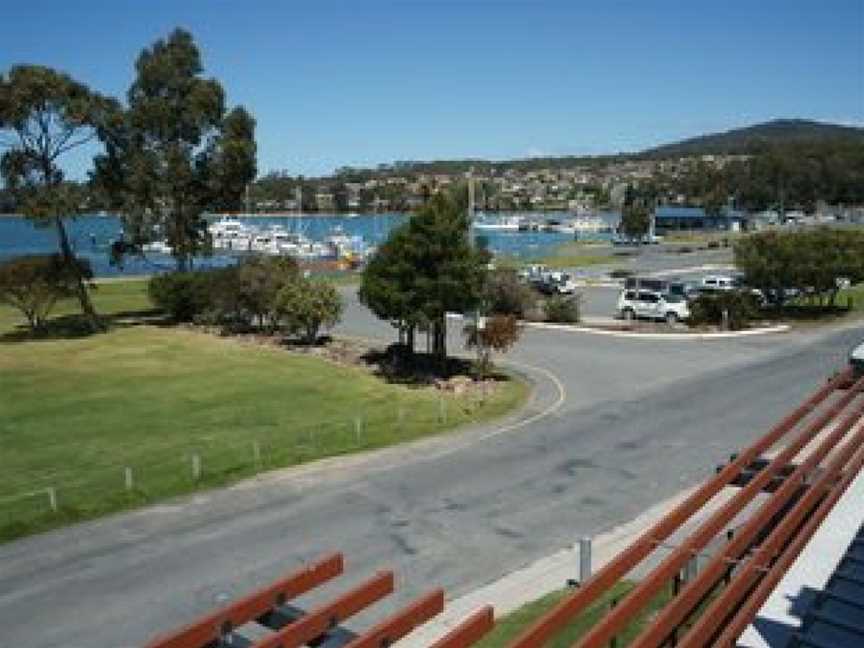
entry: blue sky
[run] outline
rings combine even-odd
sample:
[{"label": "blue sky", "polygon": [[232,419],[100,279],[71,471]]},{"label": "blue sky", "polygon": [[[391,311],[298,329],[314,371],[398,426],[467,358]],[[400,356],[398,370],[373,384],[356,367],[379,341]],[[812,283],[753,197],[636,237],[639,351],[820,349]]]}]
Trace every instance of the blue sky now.
[{"label": "blue sky", "polygon": [[243,103],[258,120],[259,169],[318,175],[342,165],[367,165],[396,160],[475,157],[499,159],[545,154],[590,154],[635,150],[689,136],[779,117],[798,117],[864,125],[864,0],[759,1],[523,2],[508,1],[296,2],[147,1],[53,2],[31,0],[6,4],[0,29],[0,71],[20,62],[46,64],[63,70],[103,92],[123,96],[132,79],[134,59],[141,49],[179,25],[192,31],[202,51],[206,73],[220,79],[232,103]]}]

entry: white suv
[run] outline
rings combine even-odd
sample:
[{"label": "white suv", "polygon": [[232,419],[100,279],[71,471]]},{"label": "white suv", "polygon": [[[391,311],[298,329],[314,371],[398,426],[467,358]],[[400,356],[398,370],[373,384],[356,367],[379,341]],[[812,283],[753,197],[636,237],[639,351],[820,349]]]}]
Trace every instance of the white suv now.
[{"label": "white suv", "polygon": [[646,290],[630,290],[624,289],[619,295],[617,307],[619,315],[628,321],[637,318],[645,318],[655,320],[664,320],[669,324],[688,319],[690,315],[687,300],[682,296],[676,294],[664,293]]}]

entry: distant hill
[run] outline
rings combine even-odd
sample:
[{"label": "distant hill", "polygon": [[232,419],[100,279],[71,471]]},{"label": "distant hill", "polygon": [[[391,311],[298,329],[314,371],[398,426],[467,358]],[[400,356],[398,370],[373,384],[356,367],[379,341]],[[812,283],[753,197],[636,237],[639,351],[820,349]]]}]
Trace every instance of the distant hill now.
[{"label": "distant hill", "polygon": [[864,144],[864,128],[858,128],[814,121],[795,119],[779,119],[719,133],[708,134],[653,148],[642,152],[639,157],[663,158],[713,154],[742,154],[754,152],[766,146],[807,141],[820,141],[844,138],[860,139]]},{"label": "distant hill", "polygon": [[480,159],[417,161],[400,161],[371,168],[362,169],[345,167],[335,172],[344,179],[362,180],[383,175],[416,174],[453,174],[466,172],[473,167],[480,174],[494,168],[499,171],[510,169],[521,171],[570,168],[579,165],[598,165],[629,160],[685,157],[712,154],[743,154],[756,152],[766,146],[802,141],[823,141],[835,139],[860,139],[864,145],[864,128],[859,128],[799,119],[779,119],[767,122],[719,133],[708,134],[638,152],[588,156],[537,157],[496,161]]}]

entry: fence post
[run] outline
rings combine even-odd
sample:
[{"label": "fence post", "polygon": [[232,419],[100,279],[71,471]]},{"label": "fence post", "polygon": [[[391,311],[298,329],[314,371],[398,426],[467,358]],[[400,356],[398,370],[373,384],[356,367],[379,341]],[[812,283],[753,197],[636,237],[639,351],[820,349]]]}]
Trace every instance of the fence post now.
[{"label": "fence post", "polygon": [[355,437],[357,445],[360,445],[361,441],[363,422],[363,418],[359,416],[354,418],[354,427]]},{"label": "fence post", "polygon": [[591,577],[592,563],[592,541],[590,537],[582,537],[579,541],[579,583],[583,584]]},{"label": "fence post", "polygon": [[125,467],[124,474],[125,472],[125,487],[127,491],[132,491],[134,487],[133,474],[133,469],[130,467]]},{"label": "fence post", "polygon": [[49,505],[52,511],[56,513],[58,510],[58,506],[56,490],[54,487],[48,487],[46,490],[48,495],[49,501]]},{"label": "fence post", "polygon": [[252,444],[253,460],[256,468],[261,468],[261,452],[260,445],[258,441],[253,441]]},{"label": "fence post", "polygon": [[191,466],[192,464],[192,474],[193,480],[198,481],[201,476],[201,461],[200,457],[197,453],[192,455]]}]

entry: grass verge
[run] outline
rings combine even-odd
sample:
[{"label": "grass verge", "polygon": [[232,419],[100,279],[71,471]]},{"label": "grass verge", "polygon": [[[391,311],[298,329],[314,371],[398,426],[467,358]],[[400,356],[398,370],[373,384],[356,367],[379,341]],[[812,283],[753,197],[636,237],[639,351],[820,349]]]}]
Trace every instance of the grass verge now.
[{"label": "grass verge", "polygon": [[[258,472],[409,441],[503,415],[524,401],[528,390],[519,380],[504,380],[490,396],[457,396],[388,383],[362,369],[188,330],[141,324],[141,314],[149,312],[145,282],[103,284],[93,293],[97,309],[113,323],[108,333],[70,338],[61,325],[53,326],[41,339],[22,339],[13,328],[17,314],[0,307],[0,408],[0,437],[4,450],[0,457],[0,541],[200,489],[226,484]],[[58,308],[60,322],[76,307],[66,302]]]},{"label": "grass verge", "polygon": [[[531,624],[570,594],[570,590],[561,590],[552,593],[536,601],[527,604],[496,621],[493,631],[477,644],[477,648],[504,648]],[[625,581],[618,584],[589,607],[568,625],[547,644],[548,648],[569,648],[599,621],[609,609],[613,599],[619,600],[635,586],[633,582]],[[618,638],[617,646],[622,648],[630,643],[665,604],[671,600],[671,591],[666,589],[651,601]]]}]

